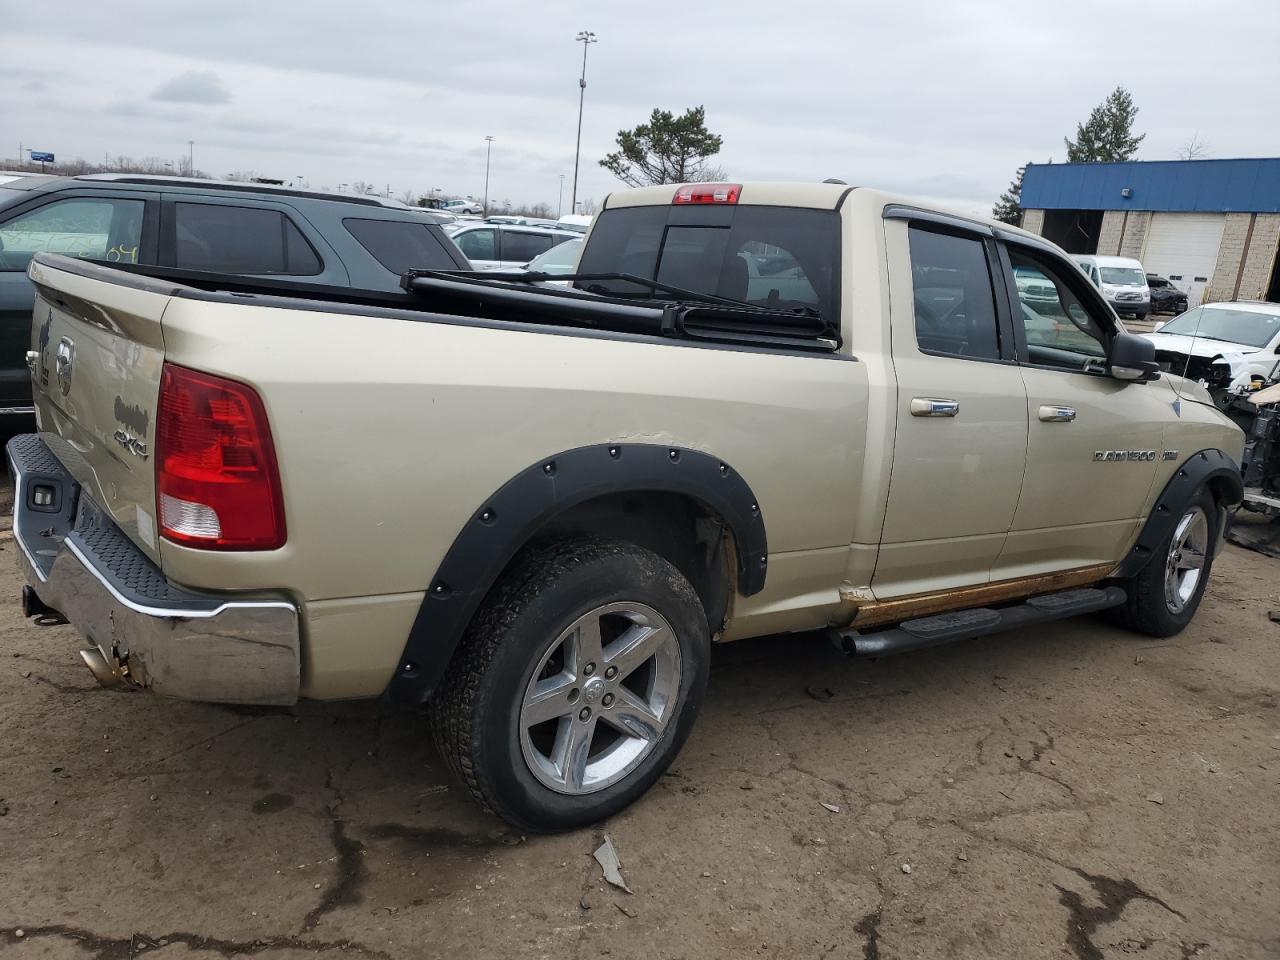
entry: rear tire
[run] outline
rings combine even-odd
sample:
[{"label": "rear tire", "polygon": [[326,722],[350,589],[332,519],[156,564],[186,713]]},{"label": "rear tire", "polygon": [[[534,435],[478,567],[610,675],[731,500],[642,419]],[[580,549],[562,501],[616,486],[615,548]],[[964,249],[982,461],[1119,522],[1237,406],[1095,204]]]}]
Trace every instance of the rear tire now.
[{"label": "rear tire", "polygon": [[1170,637],[1182,631],[1194,616],[1203,596],[1211,571],[1214,550],[1219,534],[1219,514],[1216,502],[1208,490],[1202,488],[1186,507],[1144,569],[1127,583],[1128,598],[1125,604],[1115,609],[1114,618],[1119,624],[1136,632],[1155,637]]},{"label": "rear tire", "polygon": [[664,558],[627,542],[585,537],[523,552],[482,603],[430,706],[432,730],[440,753],[479,803],[520,830],[535,832],[564,830],[588,825],[617,813],[642,795],[672,762],[689,734],[704,696],[709,666],[709,631],[701,602],[687,580]]}]

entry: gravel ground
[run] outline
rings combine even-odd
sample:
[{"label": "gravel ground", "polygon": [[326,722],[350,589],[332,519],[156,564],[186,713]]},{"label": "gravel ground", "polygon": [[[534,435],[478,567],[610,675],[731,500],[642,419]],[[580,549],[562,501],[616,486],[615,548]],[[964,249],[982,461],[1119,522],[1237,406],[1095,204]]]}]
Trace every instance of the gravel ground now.
[{"label": "gravel ground", "polygon": [[[11,601],[0,613],[0,956],[26,958],[366,957],[857,958],[1275,958],[1280,954],[1280,628],[1266,614],[1280,606],[1280,563],[1229,546],[1193,627],[1169,642],[1137,638],[1089,618],[874,663],[845,660],[814,635],[747,641],[717,650],[705,712],[675,767],[644,800],[599,829],[552,837],[519,837],[479,812],[444,772],[419,715],[369,704],[318,705],[275,711],[188,704],[98,689],[78,660],[71,628],[29,626]],[[608,832],[632,895],[606,886],[591,854]],[[0,533],[0,592],[16,598],[19,587],[9,532]]]}]

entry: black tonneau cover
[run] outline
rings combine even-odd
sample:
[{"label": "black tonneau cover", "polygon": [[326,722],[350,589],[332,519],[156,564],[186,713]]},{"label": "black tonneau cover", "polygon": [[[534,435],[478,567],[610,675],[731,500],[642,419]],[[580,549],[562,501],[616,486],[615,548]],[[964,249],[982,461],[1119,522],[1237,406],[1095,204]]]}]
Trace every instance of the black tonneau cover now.
[{"label": "black tonneau cover", "polygon": [[111,263],[37,253],[36,257],[60,269],[100,275],[103,269],[134,277],[150,288],[157,281],[172,281],[172,296],[239,297],[268,305],[304,308],[309,302],[358,313],[360,307],[438,314],[513,325],[554,326],[663,337],[795,352],[832,353],[840,348],[839,332],[824,319],[810,314],[763,310],[746,305],[662,299],[635,299],[602,296],[570,288],[535,285],[525,281],[493,279],[482,272],[425,270],[407,272],[402,279],[403,293],[300,282],[292,279],[256,278],[152,265]]}]

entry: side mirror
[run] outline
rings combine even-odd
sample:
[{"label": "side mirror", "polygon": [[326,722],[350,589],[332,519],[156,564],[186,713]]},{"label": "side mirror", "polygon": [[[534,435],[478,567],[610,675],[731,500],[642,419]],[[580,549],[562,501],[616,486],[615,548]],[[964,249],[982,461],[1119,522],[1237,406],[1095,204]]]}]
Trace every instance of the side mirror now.
[{"label": "side mirror", "polygon": [[1156,359],[1155,344],[1143,337],[1123,332],[1116,335],[1112,342],[1107,359],[1109,375],[1116,379],[1126,381],[1151,381],[1159,378],[1159,365]]}]

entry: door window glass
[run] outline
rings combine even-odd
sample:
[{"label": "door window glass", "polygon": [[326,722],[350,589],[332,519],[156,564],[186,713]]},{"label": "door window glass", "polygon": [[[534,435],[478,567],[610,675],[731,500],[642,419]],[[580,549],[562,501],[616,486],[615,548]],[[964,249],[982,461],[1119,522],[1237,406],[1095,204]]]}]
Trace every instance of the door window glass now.
[{"label": "door window glass", "polygon": [[527,233],[511,231],[504,231],[502,239],[503,247],[502,259],[506,261],[518,261],[523,263],[529,261],[550,249],[555,242],[551,235]]},{"label": "door window glass", "polygon": [[175,232],[175,266],[185,269],[235,274],[311,276],[322,272],[322,264],[317,254],[291,220],[278,210],[228,205],[180,202],[174,204]]},{"label": "door window glass", "polygon": [[498,260],[496,237],[496,232],[491,229],[478,229],[464,232],[455,236],[454,240],[467,258],[471,260],[494,261]]},{"label": "door window glass", "polygon": [[406,221],[385,221],[346,217],[343,221],[344,226],[367,251],[383,266],[392,273],[399,275],[414,269],[456,269],[457,265],[426,224]]},{"label": "door window glass", "polygon": [[916,337],[921,351],[978,359],[1000,359],[998,330],[991,276],[983,243],[980,239],[937,232],[913,226],[909,230]]},{"label": "door window glass", "polygon": [[1009,252],[1019,302],[1015,315],[1015,323],[1021,322],[1025,330],[1029,358],[1032,363],[1076,370],[1097,368],[1096,360],[1106,356],[1106,337],[1103,327],[1064,280],[1066,273],[1048,260],[1011,245]]},{"label": "door window glass", "polygon": [[75,198],[55,201],[19,215],[0,225],[0,271],[24,271],[35,252],[56,253],[73,257],[131,263],[137,263],[145,204],[143,200]]}]

